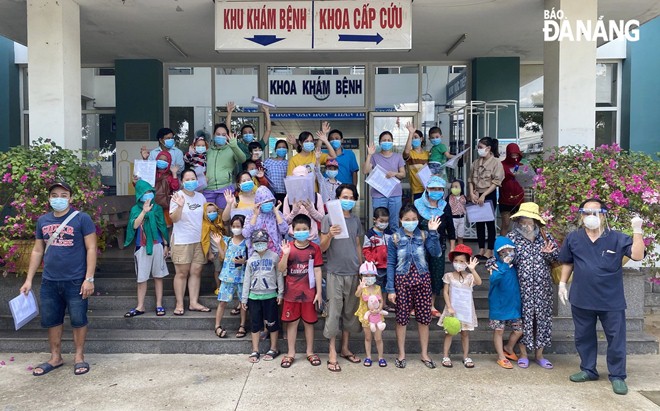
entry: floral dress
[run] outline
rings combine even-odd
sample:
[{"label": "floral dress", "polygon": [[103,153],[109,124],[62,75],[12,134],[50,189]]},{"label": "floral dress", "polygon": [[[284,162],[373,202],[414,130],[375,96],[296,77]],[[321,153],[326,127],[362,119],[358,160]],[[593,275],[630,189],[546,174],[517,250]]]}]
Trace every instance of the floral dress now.
[{"label": "floral dress", "polygon": [[557,260],[559,252],[555,241],[551,234],[546,233],[548,240],[554,244],[556,250],[551,253],[541,253],[545,243],[540,233],[532,242],[514,230],[508,233],[507,237],[512,240],[515,245],[516,258],[514,262],[518,275],[520,287],[522,305],[523,333],[520,343],[524,344],[529,349],[535,349],[551,346],[553,304],[553,290],[551,276],[551,263]]}]

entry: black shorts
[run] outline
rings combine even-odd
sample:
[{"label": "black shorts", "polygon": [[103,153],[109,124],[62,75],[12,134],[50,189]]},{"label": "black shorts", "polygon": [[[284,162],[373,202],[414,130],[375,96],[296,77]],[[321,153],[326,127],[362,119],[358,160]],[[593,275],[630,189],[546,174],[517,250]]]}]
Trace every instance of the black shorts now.
[{"label": "black shorts", "polygon": [[269,298],[271,299],[259,300],[248,299],[247,305],[250,314],[251,324],[251,333],[258,333],[262,331],[264,326],[264,320],[266,323],[266,327],[269,332],[279,331],[280,327],[279,312],[276,298]]},{"label": "black shorts", "polygon": [[499,204],[499,211],[502,212],[509,212],[510,214],[514,214],[518,212],[519,210],[519,205],[507,205],[500,203]]}]

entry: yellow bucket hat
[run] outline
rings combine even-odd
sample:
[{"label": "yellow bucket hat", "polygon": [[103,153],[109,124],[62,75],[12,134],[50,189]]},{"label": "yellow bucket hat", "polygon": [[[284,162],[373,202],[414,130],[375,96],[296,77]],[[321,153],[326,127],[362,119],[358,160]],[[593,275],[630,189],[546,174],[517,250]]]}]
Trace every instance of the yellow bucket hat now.
[{"label": "yellow bucket hat", "polygon": [[525,217],[537,220],[540,224],[545,225],[546,223],[540,215],[539,211],[539,207],[536,203],[530,202],[525,202],[520,205],[519,211],[509,218],[514,219],[520,217]]}]

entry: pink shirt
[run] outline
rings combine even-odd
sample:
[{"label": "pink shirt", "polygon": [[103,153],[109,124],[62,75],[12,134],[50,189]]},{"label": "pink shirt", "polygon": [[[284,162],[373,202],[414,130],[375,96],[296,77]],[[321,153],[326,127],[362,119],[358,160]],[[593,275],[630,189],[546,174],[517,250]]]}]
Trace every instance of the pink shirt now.
[{"label": "pink shirt", "polygon": [[288,195],[285,197],[282,211],[285,219],[289,226],[289,235],[293,236],[293,228],[291,223],[296,215],[301,214],[307,215],[311,218],[312,222],[310,229],[310,235],[309,240],[311,241],[319,238],[318,231],[318,223],[320,223],[325,214],[323,201],[321,195],[317,193],[316,195],[317,199],[315,206],[311,210],[307,210],[304,206],[298,209],[290,205]]}]

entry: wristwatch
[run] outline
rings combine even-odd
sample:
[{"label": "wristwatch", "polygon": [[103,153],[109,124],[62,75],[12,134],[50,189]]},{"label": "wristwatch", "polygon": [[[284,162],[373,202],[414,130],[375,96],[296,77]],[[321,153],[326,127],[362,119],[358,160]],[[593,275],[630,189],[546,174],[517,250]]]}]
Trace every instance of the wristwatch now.
[{"label": "wristwatch", "polygon": [[88,278],[86,278],[85,281],[92,283],[94,283],[94,278],[92,277]]}]

